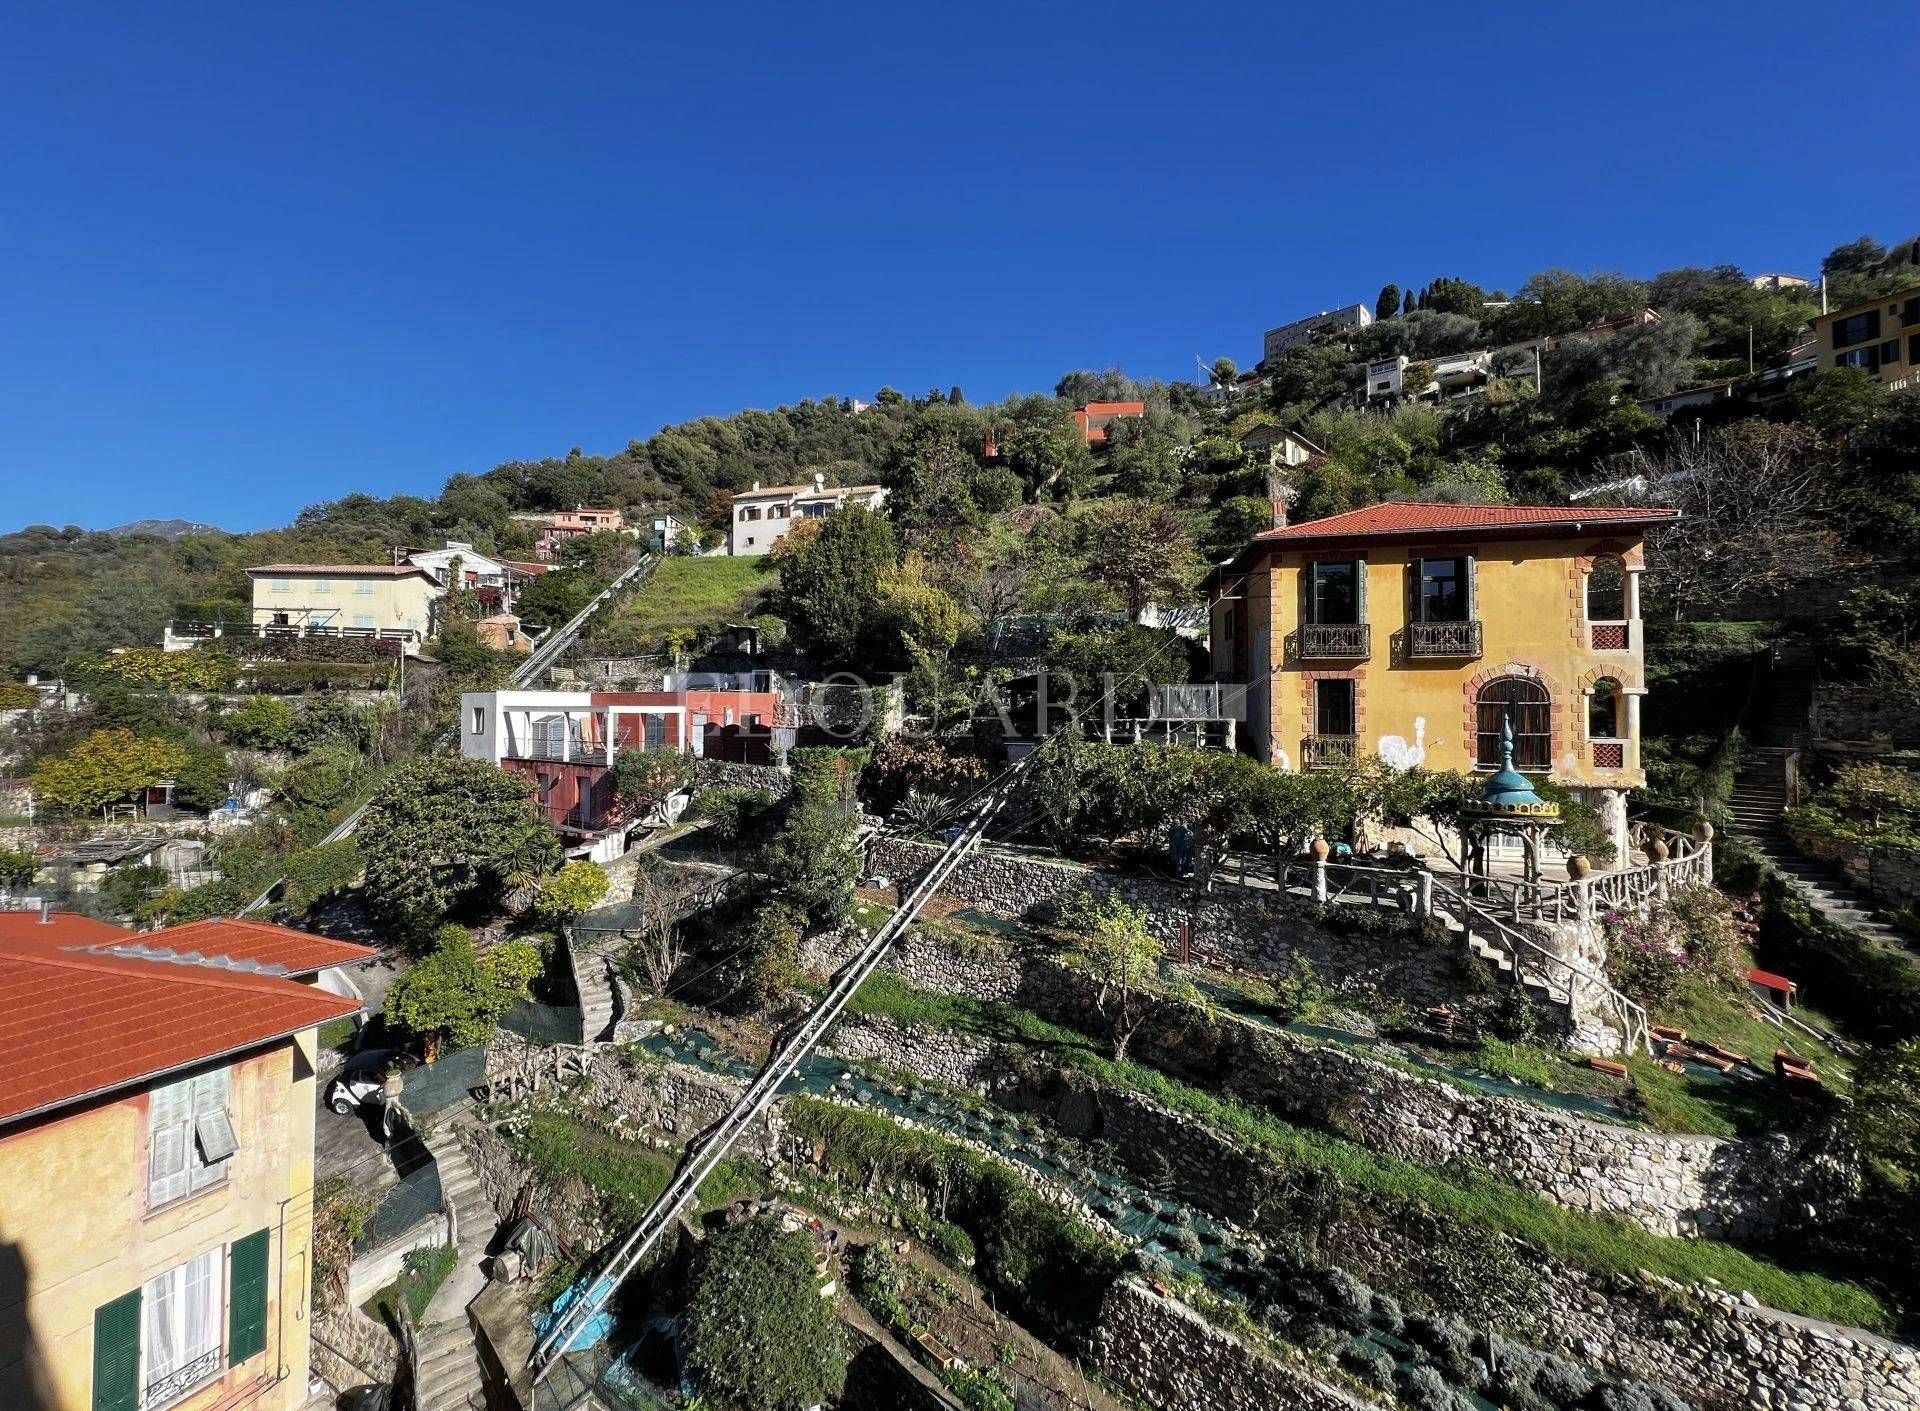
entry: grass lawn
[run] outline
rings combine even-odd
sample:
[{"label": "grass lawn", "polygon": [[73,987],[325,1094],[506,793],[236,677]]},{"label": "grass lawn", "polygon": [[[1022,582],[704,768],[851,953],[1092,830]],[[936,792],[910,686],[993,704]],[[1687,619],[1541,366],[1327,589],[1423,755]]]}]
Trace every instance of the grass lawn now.
[{"label": "grass lawn", "polygon": [[694,557],[671,556],[664,559],[629,606],[621,625],[639,637],[657,640],[673,629],[713,627],[748,619],[777,577],[767,557]]},{"label": "grass lawn", "polygon": [[1569,1211],[1508,1183],[1464,1169],[1441,1171],[1376,1153],[1331,1134],[1289,1125],[1268,1114],[1192,1086],[1142,1064],[1113,1060],[1105,1043],[1017,1008],[915,989],[883,971],[869,978],[851,1000],[849,1012],[885,1016],[905,1025],[972,1034],[1008,1044],[1027,1046],[1102,1083],[1138,1092],[1196,1118],[1259,1151],[1282,1167],[1331,1180],[1366,1199],[1425,1207],[1438,1215],[1527,1240],[1577,1268],[1627,1274],[1643,1268],[1688,1284],[1712,1278],[1735,1292],[1746,1290],[1771,1307],[1859,1327],[1884,1328],[1891,1322],[1887,1309],[1868,1291],[1818,1274],[1787,1269],[1720,1242],[1662,1237],[1633,1224]]}]

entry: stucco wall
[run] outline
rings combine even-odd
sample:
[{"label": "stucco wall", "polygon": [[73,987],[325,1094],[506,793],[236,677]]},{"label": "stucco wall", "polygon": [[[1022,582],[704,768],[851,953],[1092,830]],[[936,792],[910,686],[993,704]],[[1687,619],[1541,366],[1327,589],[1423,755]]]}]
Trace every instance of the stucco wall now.
[{"label": "stucco wall", "polygon": [[[1562,783],[1634,788],[1644,783],[1636,740],[1629,742],[1624,770],[1596,770],[1587,744],[1584,687],[1602,675],[1633,691],[1645,685],[1638,623],[1633,623],[1627,651],[1593,651],[1584,618],[1586,570],[1597,552],[1620,554],[1631,569],[1643,560],[1638,540],[1597,538],[1434,545],[1420,547],[1377,546],[1365,552],[1367,620],[1372,624],[1371,655],[1365,661],[1301,660],[1293,640],[1301,621],[1301,566],[1307,562],[1352,559],[1356,552],[1295,551],[1268,555],[1273,571],[1263,580],[1248,576],[1249,592],[1265,587],[1275,663],[1267,718],[1276,759],[1295,769],[1303,763],[1303,738],[1313,733],[1311,680],[1321,676],[1354,679],[1359,748],[1372,756],[1386,736],[1423,750],[1429,768],[1472,770],[1474,746],[1471,706],[1479,679],[1515,673],[1538,676],[1553,696],[1553,777]],[[1409,617],[1408,563],[1414,556],[1443,557],[1475,552],[1477,616],[1483,625],[1483,651],[1478,659],[1408,659],[1404,639]]]},{"label": "stucco wall", "polygon": [[0,1370],[0,1405],[86,1411],[92,1406],[94,1312],[166,1270],[263,1229],[269,1230],[266,1349],[176,1404],[183,1411],[205,1411],[250,1397],[249,1406],[294,1409],[306,1401],[314,1090],[314,1035],[291,1041],[233,1064],[229,1107],[239,1145],[224,1183],[154,1211],[147,1211],[148,1095],[141,1093],[14,1132],[0,1140],[0,1347],[20,1359]]}]

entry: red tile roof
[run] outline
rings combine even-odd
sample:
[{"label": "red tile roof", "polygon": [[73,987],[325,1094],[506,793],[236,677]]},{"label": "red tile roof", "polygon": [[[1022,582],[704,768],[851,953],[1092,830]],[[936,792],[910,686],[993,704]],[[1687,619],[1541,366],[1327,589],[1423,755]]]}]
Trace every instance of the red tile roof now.
[{"label": "red tile roof", "polygon": [[1368,506],[1319,519],[1263,531],[1253,537],[1257,542],[1398,537],[1540,530],[1552,533],[1567,533],[1621,527],[1647,527],[1677,519],[1678,510],[1659,507],[1555,507],[1445,504],[1421,502],[1395,502]]},{"label": "red tile roof", "polygon": [[[44,922],[38,912],[0,913],[0,1054],[0,1123],[75,1103],[220,1056],[248,1050],[357,1011],[360,1003],[275,975],[124,952],[122,944],[201,931],[196,925],[142,937],[87,918],[58,912]],[[276,953],[305,963],[314,952],[296,953],[292,941],[245,935],[229,949]],[[281,933],[365,958],[369,950],[277,928],[224,922],[201,924]]]},{"label": "red tile roof", "polygon": [[373,564],[369,565],[280,563],[249,567],[244,571],[250,575],[274,574],[283,576],[293,574],[349,575],[363,577],[386,577],[395,578],[411,576],[433,577],[427,570],[416,565]]}]

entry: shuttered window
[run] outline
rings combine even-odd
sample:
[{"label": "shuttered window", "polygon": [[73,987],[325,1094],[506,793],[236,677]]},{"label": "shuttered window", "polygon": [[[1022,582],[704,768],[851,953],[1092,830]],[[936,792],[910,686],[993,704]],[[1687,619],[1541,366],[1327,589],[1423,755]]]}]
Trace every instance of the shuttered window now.
[{"label": "shuttered window", "polygon": [[236,1366],[263,1351],[266,1344],[267,1288],[269,1236],[265,1229],[234,1243],[231,1250],[229,1327],[229,1366]]},{"label": "shuttered window", "polygon": [[93,1411],[138,1411],[140,1404],[140,1360],[141,1292],[137,1289],[98,1308],[95,1315],[93,1359]]},{"label": "shuttered window", "polygon": [[221,1068],[154,1089],[149,1096],[149,1210],[224,1181],[227,1161],[236,1149],[229,1115],[230,1070]]}]

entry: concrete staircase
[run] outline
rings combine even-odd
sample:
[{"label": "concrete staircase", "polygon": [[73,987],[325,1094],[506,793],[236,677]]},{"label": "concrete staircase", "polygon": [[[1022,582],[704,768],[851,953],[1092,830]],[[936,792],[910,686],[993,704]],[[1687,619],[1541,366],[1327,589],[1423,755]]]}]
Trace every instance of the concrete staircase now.
[{"label": "concrete staircase", "polygon": [[427,1307],[417,1334],[419,1358],[418,1411],[485,1411],[483,1376],[466,1307],[486,1286],[485,1257],[498,1227],[497,1217],[456,1135],[461,1117],[455,1117],[426,1140],[437,1164],[443,1192],[454,1212],[459,1252],[457,1265]]}]

